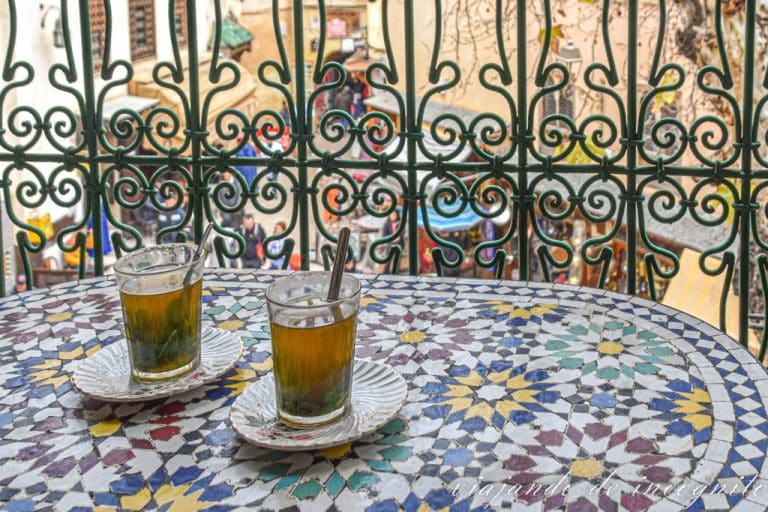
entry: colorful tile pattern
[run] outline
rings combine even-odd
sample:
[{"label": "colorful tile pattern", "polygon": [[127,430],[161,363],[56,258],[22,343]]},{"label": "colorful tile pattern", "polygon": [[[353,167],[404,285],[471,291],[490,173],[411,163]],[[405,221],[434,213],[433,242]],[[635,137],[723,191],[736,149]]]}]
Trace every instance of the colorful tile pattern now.
[{"label": "colorful tile pattern", "polygon": [[211,271],[204,295],[206,322],[239,334],[248,348],[240,365],[219,381],[176,397],[135,404],[110,404],[82,398],[69,381],[77,361],[120,338],[121,323],[113,281],[96,279],[0,300],[0,508],[17,511],[53,508],[60,510],[281,510],[289,508],[386,511],[519,509],[583,511],[766,510],[768,506],[768,418],[768,374],[744,349],[712,327],[662,305],[597,290],[540,284],[364,275],[357,357],[388,362],[404,375],[410,386],[408,402],[398,417],[376,433],[354,443],[312,453],[274,453],[239,441],[227,421],[228,407],[245,386],[272,369],[263,292],[279,273]]}]

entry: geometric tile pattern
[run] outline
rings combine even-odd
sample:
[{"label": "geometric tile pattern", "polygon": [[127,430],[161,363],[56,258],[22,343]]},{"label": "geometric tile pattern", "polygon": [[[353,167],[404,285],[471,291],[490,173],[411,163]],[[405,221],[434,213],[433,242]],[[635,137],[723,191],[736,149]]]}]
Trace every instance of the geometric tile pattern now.
[{"label": "geometric tile pattern", "polygon": [[397,276],[360,276],[363,282],[356,357],[391,364],[409,383],[408,399],[399,416],[377,432],[351,444],[316,452],[296,453],[273,452],[239,441],[228,421],[229,406],[246,386],[272,370],[264,290],[282,272],[209,270],[204,289],[204,323],[235,332],[247,345],[242,361],[218,381],[175,397],[140,403],[110,404],[82,397],[69,380],[78,361],[121,337],[122,323],[114,281],[108,278],[69,283],[0,300],[0,504],[8,510],[283,510],[288,508],[386,511],[510,509],[588,511],[767,510],[768,498],[768,373],[734,341],[703,322],[657,303],[593,289],[534,283]]}]

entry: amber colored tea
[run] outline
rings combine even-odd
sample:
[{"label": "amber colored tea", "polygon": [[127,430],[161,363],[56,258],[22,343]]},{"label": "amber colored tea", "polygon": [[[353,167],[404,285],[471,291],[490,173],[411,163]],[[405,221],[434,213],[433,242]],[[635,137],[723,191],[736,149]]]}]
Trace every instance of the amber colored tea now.
[{"label": "amber colored tea", "polygon": [[194,283],[174,290],[154,294],[152,289],[133,292],[121,290],[120,295],[130,358],[134,376],[138,380],[162,380],[166,378],[175,377],[197,366],[200,356],[200,335],[202,279]]},{"label": "amber colored tea", "polygon": [[279,418],[286,423],[292,423],[279,413],[300,417],[318,417],[325,416],[339,410],[343,413],[351,405],[349,392],[352,375],[353,354],[356,335],[356,313],[350,316],[338,322],[318,327],[307,325],[296,327],[289,327],[272,322],[271,330],[278,413]]}]

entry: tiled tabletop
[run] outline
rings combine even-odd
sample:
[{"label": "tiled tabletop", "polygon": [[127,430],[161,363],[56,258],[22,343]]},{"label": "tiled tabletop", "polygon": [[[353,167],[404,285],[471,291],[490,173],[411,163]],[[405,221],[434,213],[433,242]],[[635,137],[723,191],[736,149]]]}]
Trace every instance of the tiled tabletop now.
[{"label": "tiled tabletop", "polygon": [[272,369],[263,289],[282,273],[209,271],[204,292],[204,322],[237,333],[247,345],[243,361],[219,381],[176,397],[136,404],[110,404],[83,398],[69,380],[79,360],[121,337],[122,324],[114,281],[99,278],[0,300],[0,507],[9,510],[272,510],[289,509],[357,511],[511,509],[516,510],[766,510],[768,506],[767,423],[768,373],[735,342],[709,325],[659,304],[591,289],[531,283],[381,276],[364,276],[356,356],[389,363],[409,381],[408,400],[400,415],[376,433],[354,443],[316,452],[282,454],[241,443],[228,422],[229,405],[248,384]]}]

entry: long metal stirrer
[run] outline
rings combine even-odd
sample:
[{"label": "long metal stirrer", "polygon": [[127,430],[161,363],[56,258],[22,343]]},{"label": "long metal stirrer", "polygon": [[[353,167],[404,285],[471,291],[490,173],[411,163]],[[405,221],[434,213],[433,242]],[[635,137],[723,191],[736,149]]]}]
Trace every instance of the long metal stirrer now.
[{"label": "long metal stirrer", "polygon": [[339,233],[334,264],[331,275],[327,299],[328,303],[338,300],[340,291],[343,272],[347,254],[350,232],[349,228],[343,226]]}]

